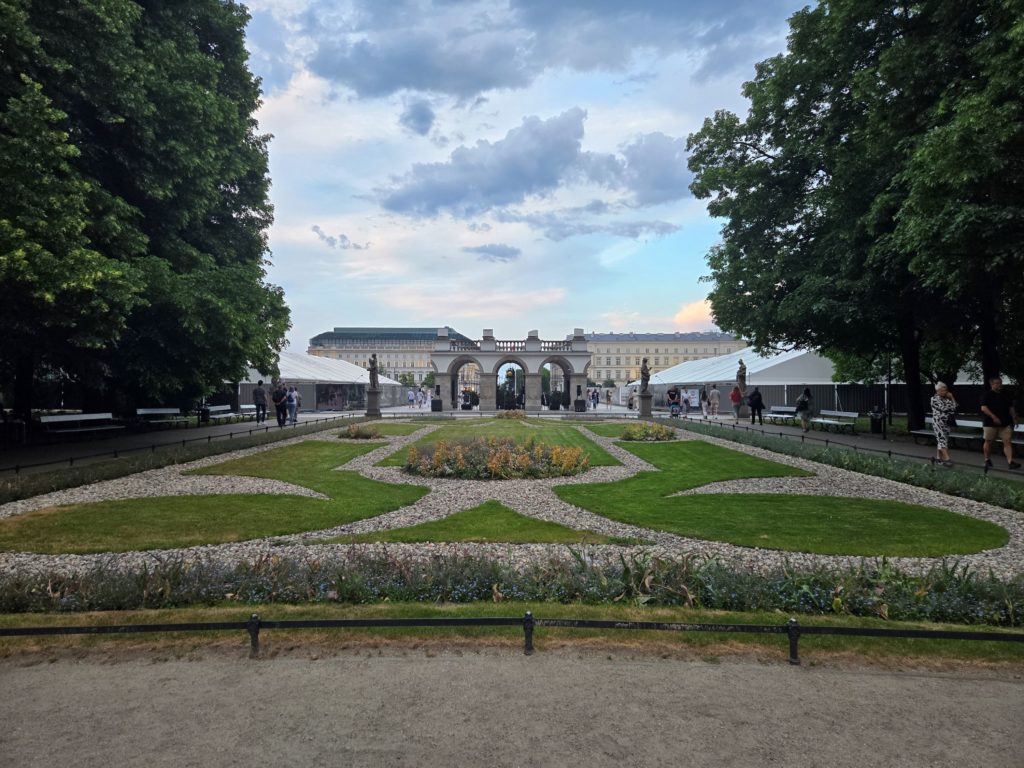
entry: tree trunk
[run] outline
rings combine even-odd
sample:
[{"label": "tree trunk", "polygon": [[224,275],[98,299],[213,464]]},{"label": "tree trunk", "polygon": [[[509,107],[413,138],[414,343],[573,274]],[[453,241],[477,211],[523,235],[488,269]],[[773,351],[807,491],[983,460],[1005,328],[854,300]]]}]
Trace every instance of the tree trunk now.
[{"label": "tree trunk", "polygon": [[13,409],[15,414],[24,420],[26,425],[31,421],[32,398],[34,387],[34,357],[29,353],[18,357],[15,366],[14,397]]},{"label": "tree trunk", "polygon": [[979,322],[979,331],[982,369],[984,377],[984,386],[988,388],[990,379],[1002,375],[999,350],[1001,336],[998,326],[997,310],[998,304],[994,297],[987,297],[985,309],[980,313]]},{"label": "tree trunk", "polygon": [[920,391],[921,383],[920,340],[916,327],[912,310],[901,313],[899,331],[901,356],[903,364],[905,385],[907,390],[908,429],[922,429],[924,425],[925,410]]}]

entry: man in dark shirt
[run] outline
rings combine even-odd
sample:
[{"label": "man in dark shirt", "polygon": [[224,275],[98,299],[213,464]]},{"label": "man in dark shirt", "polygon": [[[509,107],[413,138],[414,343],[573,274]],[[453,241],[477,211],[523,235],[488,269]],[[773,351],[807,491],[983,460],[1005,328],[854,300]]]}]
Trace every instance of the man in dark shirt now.
[{"label": "man in dark shirt", "polygon": [[1002,391],[1002,377],[992,377],[989,381],[990,389],[983,394],[981,401],[981,411],[983,415],[983,435],[984,439],[983,450],[986,467],[991,467],[990,450],[993,443],[999,439],[1003,444],[1003,451],[1010,469],[1017,469],[1021,465],[1013,460],[1012,436],[1017,423],[1016,412],[1007,394]]},{"label": "man in dark shirt", "polygon": [[279,427],[284,427],[287,419],[287,392],[282,382],[279,381],[271,396],[273,402],[275,406],[277,420]]},{"label": "man in dark shirt", "polygon": [[267,393],[263,385],[263,380],[259,380],[252,393],[253,401],[256,411],[255,421],[257,425],[265,421],[267,416]]}]

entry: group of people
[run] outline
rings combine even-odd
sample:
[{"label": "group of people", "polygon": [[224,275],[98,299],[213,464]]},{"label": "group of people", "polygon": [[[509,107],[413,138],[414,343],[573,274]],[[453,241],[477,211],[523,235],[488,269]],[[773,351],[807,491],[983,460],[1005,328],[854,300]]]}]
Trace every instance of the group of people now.
[{"label": "group of people", "polygon": [[272,392],[268,396],[263,380],[259,380],[252,394],[253,400],[256,410],[256,416],[255,420],[257,425],[264,423],[267,419],[268,401],[274,405],[277,422],[279,427],[283,427],[287,424],[297,424],[297,417],[298,409],[301,405],[301,395],[295,386],[287,386],[282,382],[277,382]]},{"label": "group of people", "polygon": [[[1018,423],[1018,409],[1003,389],[1002,378],[997,376],[989,379],[989,386],[981,397],[983,452],[986,469],[993,466],[991,453],[996,442],[1000,442],[1009,469],[1018,469],[1022,465],[1014,460],[1012,439],[1014,430]],[[948,449],[951,430],[956,427],[955,415],[959,406],[948,386],[940,381],[935,386],[935,393],[930,402],[938,460],[945,466],[953,466]]]},{"label": "group of people", "polygon": [[[600,404],[601,398],[600,388],[588,388],[586,395],[586,400],[588,408],[596,410]],[[611,390],[606,390],[605,395],[605,402],[607,410],[611,408],[612,402]]]},{"label": "group of people", "polygon": [[431,395],[428,389],[414,389],[410,388],[407,392],[407,406],[410,408],[417,408],[430,407],[431,399]]}]

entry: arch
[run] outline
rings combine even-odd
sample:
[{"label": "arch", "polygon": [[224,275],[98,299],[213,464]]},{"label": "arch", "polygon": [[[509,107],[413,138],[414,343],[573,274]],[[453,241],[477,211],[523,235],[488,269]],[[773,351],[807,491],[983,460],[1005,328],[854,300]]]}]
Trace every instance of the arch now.
[{"label": "arch", "polygon": [[500,368],[504,365],[512,362],[522,368],[525,374],[529,374],[533,372],[526,363],[520,356],[513,354],[507,354],[498,358],[488,375],[492,375],[497,376]]},{"label": "arch", "polygon": [[538,372],[545,365],[550,363],[559,366],[566,375],[571,375],[577,372],[569,361],[564,356],[558,355],[549,355],[543,359],[538,366]]},{"label": "arch", "polygon": [[479,367],[482,371],[486,369],[476,357],[469,355],[458,355],[448,366],[446,372],[449,375],[454,377],[464,365],[472,363]]}]

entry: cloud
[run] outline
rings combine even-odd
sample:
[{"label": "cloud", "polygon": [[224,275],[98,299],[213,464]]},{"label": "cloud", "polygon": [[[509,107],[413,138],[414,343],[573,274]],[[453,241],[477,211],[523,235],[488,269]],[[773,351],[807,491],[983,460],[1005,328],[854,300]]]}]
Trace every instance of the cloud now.
[{"label": "cloud", "polygon": [[558,116],[545,120],[535,117],[525,118],[521,126],[509,131],[503,139],[493,142],[482,140],[471,147],[460,147],[452,152],[448,161],[441,163],[417,164],[392,189],[382,191],[381,202],[385,210],[412,215],[434,216],[443,210],[461,217],[473,216],[494,208],[523,202],[527,196],[544,194],[556,190],[568,176],[581,171],[586,158],[581,149],[585,111],[575,106]]},{"label": "cloud", "polygon": [[318,237],[323,242],[331,248],[338,248],[344,250],[364,250],[369,249],[371,243],[360,244],[352,241],[344,234],[333,236],[326,234],[319,225],[313,225],[311,229]]},{"label": "cloud", "polygon": [[[736,67],[735,51],[757,50],[784,37],[786,16],[804,5],[804,0],[688,0],[635,0],[627,4],[617,0],[513,0],[507,4],[486,0],[399,2],[395,0],[350,0],[346,3],[324,2],[311,6],[299,19],[308,40],[308,66],[313,72],[366,98],[383,97],[403,91],[444,94],[472,104],[488,91],[526,88],[547,71],[565,68],[581,72],[628,71],[638,57],[651,53],[662,56],[684,53],[695,59],[695,71],[704,78]],[[643,74],[631,76],[642,82]]]},{"label": "cloud", "polygon": [[521,249],[511,246],[503,244],[489,244],[485,245],[468,247],[463,247],[462,251],[467,253],[476,254],[481,261],[500,262],[508,262],[518,259],[522,253]]},{"label": "cloud", "polygon": [[399,118],[399,123],[406,128],[419,135],[424,136],[429,133],[435,121],[436,116],[434,111],[426,101],[416,100],[408,105]]},{"label": "cloud", "polygon": [[704,299],[682,305],[673,317],[677,331],[702,331],[716,328],[712,318],[710,301]]},{"label": "cloud", "polygon": [[622,184],[632,191],[636,203],[642,206],[658,204],[680,199],[689,196],[689,186],[693,178],[687,167],[686,140],[682,138],[673,138],[659,132],[639,136],[633,143],[621,148],[626,163],[622,178]]}]

